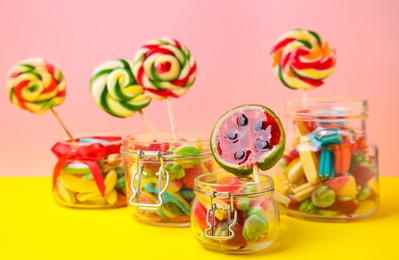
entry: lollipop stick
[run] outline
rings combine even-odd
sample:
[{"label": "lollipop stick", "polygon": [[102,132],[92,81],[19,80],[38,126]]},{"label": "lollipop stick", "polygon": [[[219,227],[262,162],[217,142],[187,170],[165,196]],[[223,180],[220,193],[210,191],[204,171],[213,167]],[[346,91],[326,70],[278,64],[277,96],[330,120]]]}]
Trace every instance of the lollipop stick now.
[{"label": "lollipop stick", "polygon": [[74,139],[73,137],[62,121],[58,115],[53,109],[54,108],[50,108],[50,110],[55,117],[66,133],[72,142]]},{"label": "lollipop stick", "polygon": [[177,141],[178,139],[177,133],[175,120],[171,98],[169,97],[167,98],[167,102],[169,117],[171,126],[174,140]]},{"label": "lollipop stick", "polygon": [[257,165],[254,165],[253,170],[254,179],[255,183],[260,183],[260,178],[259,169]]},{"label": "lollipop stick", "polygon": [[139,112],[139,114],[143,120],[144,122],[150,130],[156,139],[158,141],[162,141],[162,139],[159,134],[154,127],[148,118],[141,109]]},{"label": "lollipop stick", "polygon": [[304,106],[305,109],[308,109],[308,104],[307,106],[308,101],[308,97],[307,90],[303,90],[302,95],[302,99]]}]

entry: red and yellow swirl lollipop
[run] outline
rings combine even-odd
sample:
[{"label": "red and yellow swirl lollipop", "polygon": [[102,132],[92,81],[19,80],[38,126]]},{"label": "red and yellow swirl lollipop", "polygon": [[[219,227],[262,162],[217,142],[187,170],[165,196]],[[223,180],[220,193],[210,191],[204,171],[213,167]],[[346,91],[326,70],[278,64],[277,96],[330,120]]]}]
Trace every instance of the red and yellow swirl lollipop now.
[{"label": "red and yellow swirl lollipop", "polygon": [[292,89],[300,89],[307,90],[316,88],[322,85],[324,80],[334,71],[336,63],[336,53],[333,47],[326,42],[315,32],[303,29],[295,29],[284,34],[278,38],[274,45],[271,53],[272,55],[272,67],[274,72],[285,86]]},{"label": "red and yellow swirl lollipop", "polygon": [[53,109],[53,107],[61,105],[64,101],[66,92],[66,84],[62,72],[55,66],[42,58],[32,58],[19,62],[10,69],[6,85],[7,90],[11,103],[20,108],[36,114],[43,114],[49,110],[53,113],[70,138],[74,139]]}]

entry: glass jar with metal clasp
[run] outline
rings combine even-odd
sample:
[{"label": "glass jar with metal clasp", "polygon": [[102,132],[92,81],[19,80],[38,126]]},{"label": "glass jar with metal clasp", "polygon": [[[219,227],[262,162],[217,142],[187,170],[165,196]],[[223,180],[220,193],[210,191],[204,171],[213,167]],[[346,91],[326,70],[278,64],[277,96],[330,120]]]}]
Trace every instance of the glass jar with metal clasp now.
[{"label": "glass jar with metal clasp", "polygon": [[214,160],[210,151],[209,142],[202,133],[179,133],[185,137],[176,141],[172,138],[172,134],[168,132],[160,132],[162,140],[154,141],[153,136],[149,133],[141,133],[129,135],[123,139],[121,153],[124,159],[128,208],[136,219],[148,224],[166,226],[188,226],[190,223],[190,214],[192,201],[194,197],[194,178],[202,174],[212,172],[218,167]]},{"label": "glass jar with metal clasp", "polygon": [[275,241],[279,233],[280,223],[279,211],[276,203],[273,197],[274,189],[274,182],[272,178],[268,176],[260,176],[260,182],[256,183],[249,177],[240,178],[230,173],[222,172],[220,173],[210,173],[197,177],[195,181],[195,198],[192,205],[191,224],[191,228],[195,237],[205,248],[216,251],[233,254],[242,254],[255,252],[268,247]]}]

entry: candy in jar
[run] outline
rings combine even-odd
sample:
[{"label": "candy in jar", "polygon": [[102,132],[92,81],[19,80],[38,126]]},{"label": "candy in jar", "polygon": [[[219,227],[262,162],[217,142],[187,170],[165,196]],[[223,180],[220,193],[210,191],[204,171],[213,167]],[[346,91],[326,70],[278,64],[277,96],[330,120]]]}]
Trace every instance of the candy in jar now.
[{"label": "candy in jar", "polygon": [[369,216],[377,210],[379,201],[378,174],[378,156],[377,147],[371,143],[366,133],[367,101],[359,99],[325,97],[327,98],[312,98],[305,102],[301,99],[289,100],[286,104],[286,111],[291,130],[291,142],[288,146],[280,164],[280,172],[277,177],[277,189],[290,198],[288,214],[296,217],[324,221],[344,221]]},{"label": "candy in jar", "polygon": [[126,205],[125,184],[124,171],[122,159],[119,153],[121,142],[121,137],[87,137],[76,139],[72,141],[57,142],[51,149],[58,159],[53,172],[53,197],[58,204],[69,207],[78,208],[112,208]]},{"label": "candy in jar", "polygon": [[194,196],[194,178],[202,174],[215,171],[217,167],[210,151],[209,142],[204,139],[202,133],[188,133],[180,132],[181,136],[186,136],[186,138],[176,141],[174,141],[172,133],[166,132],[160,132],[161,141],[155,141],[152,134],[148,133],[139,133],[130,135],[124,138],[121,150],[124,159],[128,204],[128,208],[134,217],[138,220],[148,224],[166,226],[188,226],[190,221],[190,214],[192,203]]}]

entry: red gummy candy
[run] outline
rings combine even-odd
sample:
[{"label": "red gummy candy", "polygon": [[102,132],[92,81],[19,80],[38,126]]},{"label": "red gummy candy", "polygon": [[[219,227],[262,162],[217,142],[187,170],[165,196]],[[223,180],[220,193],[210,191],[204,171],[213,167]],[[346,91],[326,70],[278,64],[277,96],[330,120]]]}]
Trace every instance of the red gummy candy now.
[{"label": "red gummy candy", "polygon": [[367,163],[361,163],[351,169],[351,172],[354,177],[356,181],[357,185],[364,185],[371,179],[375,176],[376,172],[374,168],[370,165]]},{"label": "red gummy candy", "polygon": [[239,178],[235,176],[229,176],[231,177],[226,177],[219,179],[216,183],[217,185],[221,185],[222,186],[217,186],[215,187],[216,191],[221,192],[228,192],[231,194],[235,194],[240,190],[242,189],[241,182]]},{"label": "red gummy candy", "polygon": [[338,207],[342,213],[343,213],[347,215],[351,215],[356,210],[359,205],[359,201],[357,200],[338,200],[337,203]]},{"label": "red gummy candy", "polygon": [[203,170],[201,164],[196,164],[194,167],[185,169],[184,183],[188,188],[193,190],[194,188],[194,181],[195,177],[199,176],[199,175],[203,174]]},{"label": "red gummy candy", "polygon": [[169,144],[167,143],[153,143],[149,145],[148,150],[152,151],[156,151],[167,152],[169,149]]},{"label": "red gummy candy", "polygon": [[[204,233],[209,227],[206,221],[207,211],[207,210],[200,202],[196,202],[193,207],[193,212],[195,219],[196,219],[199,226]],[[212,215],[211,213],[210,216],[209,222],[211,223]],[[217,220],[215,217],[215,225],[217,224]]]},{"label": "red gummy candy", "polygon": [[240,249],[242,249],[246,247],[248,243],[247,241],[242,234],[243,228],[239,223],[237,223],[232,227],[232,231],[236,234],[235,235],[232,239],[225,240],[224,239],[222,243],[233,247],[237,247]]}]

